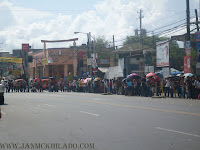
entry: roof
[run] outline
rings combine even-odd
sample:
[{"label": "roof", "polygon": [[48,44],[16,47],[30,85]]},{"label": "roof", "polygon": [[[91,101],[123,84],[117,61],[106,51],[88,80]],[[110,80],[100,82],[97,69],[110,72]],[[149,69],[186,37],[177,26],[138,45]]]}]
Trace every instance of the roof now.
[{"label": "roof", "polygon": [[141,45],[140,43],[134,43],[129,45],[128,45],[114,51],[113,53],[128,53],[132,52],[141,51],[141,53],[144,49],[147,53],[147,51],[156,51],[156,50],[149,47],[145,45]]}]

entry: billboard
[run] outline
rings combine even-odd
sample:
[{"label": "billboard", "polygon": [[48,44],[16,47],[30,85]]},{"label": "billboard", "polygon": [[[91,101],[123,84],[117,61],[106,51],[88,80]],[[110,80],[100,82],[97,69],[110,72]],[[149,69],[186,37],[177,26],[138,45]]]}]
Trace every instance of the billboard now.
[{"label": "billboard", "polygon": [[191,56],[184,56],[184,73],[190,73],[190,64]]},{"label": "billboard", "polygon": [[156,61],[157,59],[156,63],[157,67],[162,67],[169,66],[169,42],[167,41],[160,41],[162,42],[157,42],[156,45],[156,54],[157,58]]},{"label": "billboard", "polygon": [[0,57],[0,62],[9,62],[18,63],[22,63],[22,58],[14,58],[4,57]]},{"label": "billboard", "polygon": [[29,44],[22,44],[22,51],[28,51],[29,49]]}]

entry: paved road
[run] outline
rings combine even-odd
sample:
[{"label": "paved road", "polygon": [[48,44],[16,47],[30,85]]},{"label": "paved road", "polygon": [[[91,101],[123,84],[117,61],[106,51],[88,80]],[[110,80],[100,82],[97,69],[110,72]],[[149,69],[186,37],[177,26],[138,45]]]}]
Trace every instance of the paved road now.
[{"label": "paved road", "polygon": [[[194,150],[200,150],[200,101],[180,99],[157,99],[138,97],[129,97],[118,95],[107,95],[80,93],[46,93],[13,93],[5,94],[5,105],[1,106],[3,116],[0,120],[0,149],[14,149],[12,144],[17,144],[18,149],[24,149],[48,149],[48,144],[52,144],[50,149],[84,149],[107,150]],[[40,144],[41,147],[35,147]]]}]

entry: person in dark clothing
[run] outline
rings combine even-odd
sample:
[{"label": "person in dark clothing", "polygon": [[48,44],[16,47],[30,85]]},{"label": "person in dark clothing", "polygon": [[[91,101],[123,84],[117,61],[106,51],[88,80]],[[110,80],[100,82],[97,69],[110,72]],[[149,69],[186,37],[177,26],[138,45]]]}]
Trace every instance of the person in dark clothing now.
[{"label": "person in dark clothing", "polygon": [[141,96],[147,96],[146,91],[146,78],[145,75],[142,79],[142,83]]}]

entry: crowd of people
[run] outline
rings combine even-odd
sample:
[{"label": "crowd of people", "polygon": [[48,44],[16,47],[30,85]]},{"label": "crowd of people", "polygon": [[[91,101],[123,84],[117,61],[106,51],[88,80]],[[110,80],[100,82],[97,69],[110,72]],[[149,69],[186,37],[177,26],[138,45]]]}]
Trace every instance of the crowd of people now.
[{"label": "crowd of people", "polygon": [[53,80],[50,79],[43,83],[41,80],[33,81],[33,80],[28,84],[23,80],[1,80],[1,83],[5,86],[6,92],[43,92],[43,90],[47,90],[50,92],[59,92],[57,91],[66,92],[77,92],[100,93],[106,93],[122,95],[129,96],[141,96],[143,97],[162,96],[174,98],[200,99],[200,78],[194,76],[190,77],[186,77],[182,76],[176,77],[160,78],[154,74],[154,76],[148,77],[144,76],[143,78],[136,76],[124,79],[121,78],[117,79],[110,79],[112,80],[97,78],[81,78],[76,80],[68,81],[63,79],[57,80],[53,79]]}]

